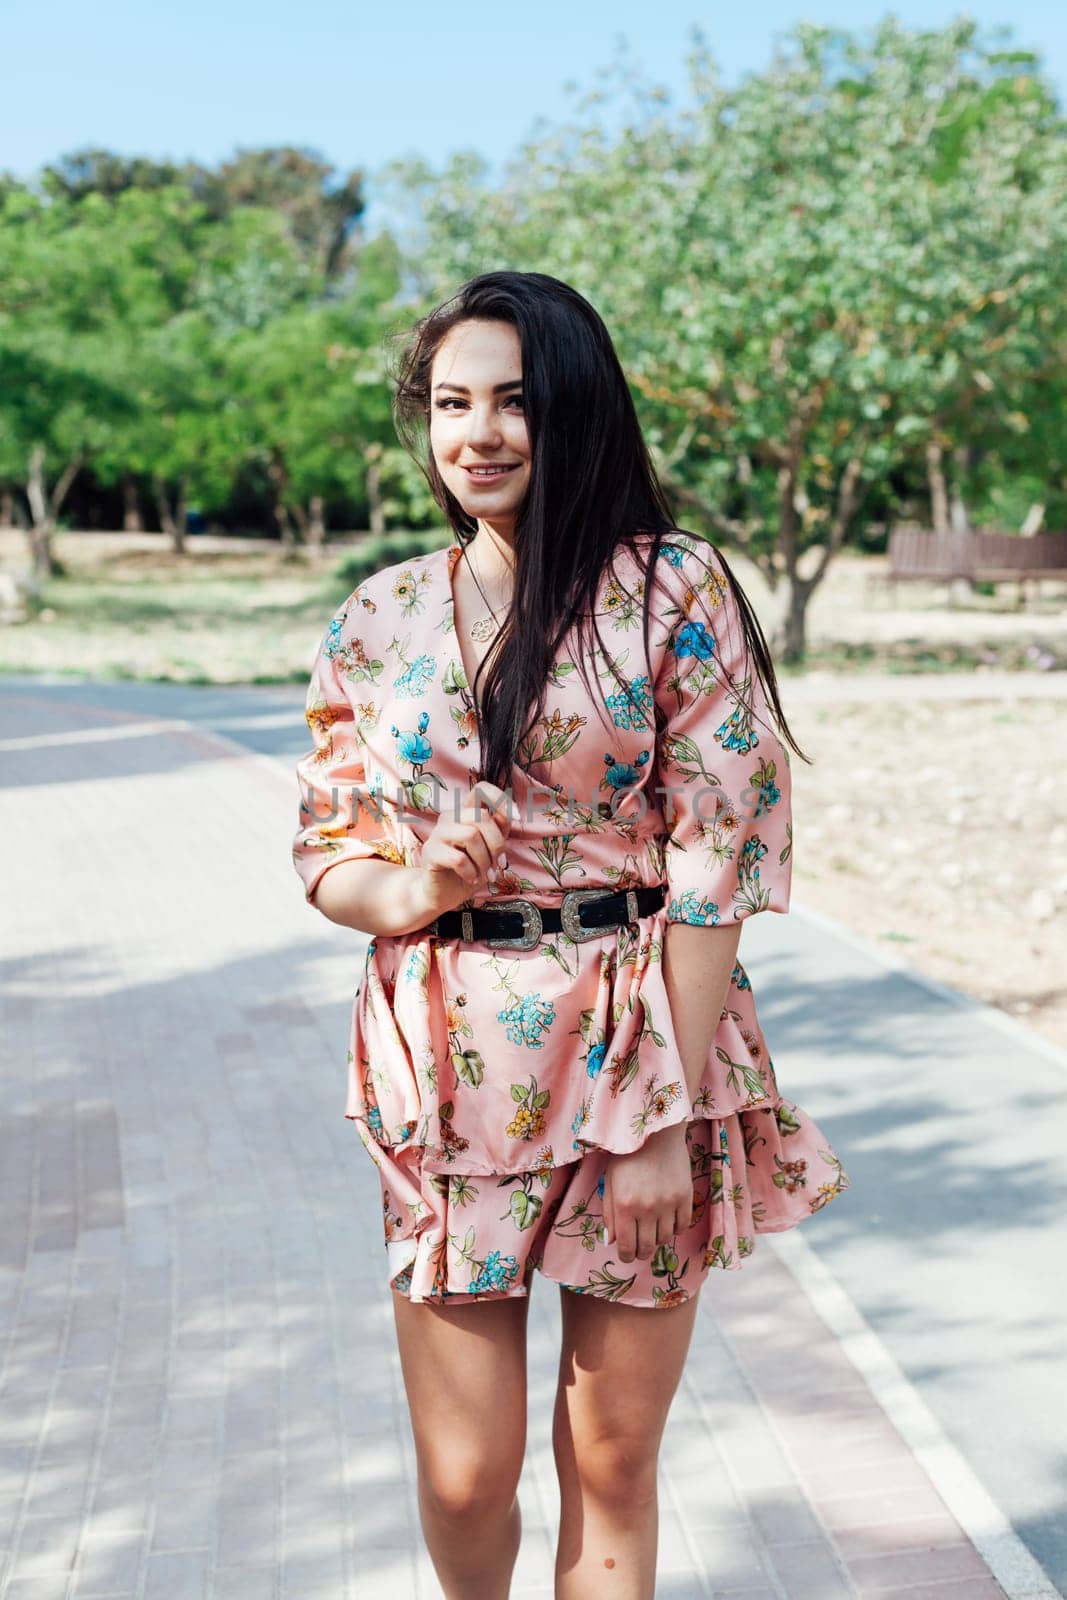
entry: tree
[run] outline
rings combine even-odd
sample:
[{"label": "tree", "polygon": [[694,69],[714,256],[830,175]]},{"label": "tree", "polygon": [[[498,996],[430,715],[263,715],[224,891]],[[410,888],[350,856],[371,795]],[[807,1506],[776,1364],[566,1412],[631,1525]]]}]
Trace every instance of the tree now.
[{"label": "tree", "polygon": [[528,143],[495,191],[466,152],[432,183],[424,164],[394,164],[390,174],[420,200],[426,241],[416,268],[427,298],[450,293],[463,277],[501,265],[549,272],[570,281],[598,306],[614,334],[664,481],[687,516],[755,561],[772,587],[789,587],[780,647],[789,662],[803,658],[807,604],[874,493],[884,497],[891,471],[925,470],[931,446],[950,453],[974,441],[986,451],[1019,446],[1067,371],[1067,152],[1063,123],[1029,53],[985,49],[966,18],[938,32],[908,32],[889,17],[867,44],[842,31],[801,23],[767,69],[726,91],[700,34],[689,58],[692,109],[672,117],[666,92],[638,88],[616,131],[598,119],[609,91],[588,95],[575,122]]}]

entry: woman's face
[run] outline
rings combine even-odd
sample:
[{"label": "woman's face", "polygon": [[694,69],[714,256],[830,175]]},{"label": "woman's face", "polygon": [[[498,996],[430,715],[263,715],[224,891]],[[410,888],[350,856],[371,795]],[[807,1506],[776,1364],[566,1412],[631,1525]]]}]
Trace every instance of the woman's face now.
[{"label": "woman's face", "polygon": [[[456,324],[437,348],[431,370],[429,443],[440,475],[465,512],[493,528],[509,532],[528,488],[531,465],[530,441],[522,401],[522,363],[518,332],[511,324],[499,321],[469,320]],[[475,469],[488,467],[506,469],[480,473]]]}]

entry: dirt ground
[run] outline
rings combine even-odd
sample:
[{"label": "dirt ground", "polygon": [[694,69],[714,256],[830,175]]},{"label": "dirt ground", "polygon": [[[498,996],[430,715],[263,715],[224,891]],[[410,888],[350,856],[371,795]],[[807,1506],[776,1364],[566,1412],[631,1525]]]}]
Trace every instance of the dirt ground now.
[{"label": "dirt ground", "polygon": [[1004,1010],[1067,1049],[1067,796],[1064,769],[1067,746],[1067,699],[1026,698],[1026,674],[1020,674],[1017,698],[952,702],[908,695],[889,703],[805,703],[786,689],[784,703],[793,733],[814,764],[792,757],[796,897],[887,949],[925,974]]},{"label": "dirt ground", "polygon": [[[884,559],[849,555],[838,558],[812,604],[809,621],[810,661],[804,674],[779,672],[787,717],[812,766],[793,756],[796,898],[876,943],[924,974],[997,1006],[1067,1050],[1067,690],[1067,591],[1064,585],[1044,584],[1020,610],[1013,585],[953,607],[939,585],[910,585],[894,596],[884,583]],[[58,671],[210,682],[303,681],[332,604],[329,572],[340,550],[330,549],[324,570],[288,561],[275,543],[191,540],[192,562],[169,554],[159,536],[60,535],[57,549],[73,575],[44,619],[0,629],[0,671]],[[728,557],[769,635],[781,604],[743,557]],[[22,537],[0,530],[0,567],[22,567]],[[934,694],[932,673],[973,697]]]}]

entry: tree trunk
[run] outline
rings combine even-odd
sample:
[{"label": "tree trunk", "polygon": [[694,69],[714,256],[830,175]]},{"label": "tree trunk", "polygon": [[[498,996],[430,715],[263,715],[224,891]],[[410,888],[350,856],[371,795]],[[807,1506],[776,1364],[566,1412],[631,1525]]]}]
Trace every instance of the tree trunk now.
[{"label": "tree trunk", "polygon": [[288,474],[281,451],[276,447],[272,449],[267,468],[267,473],[272,492],[273,510],[283,548],[290,549],[295,545],[296,539],[289,511],[284,498],[288,482]]},{"label": "tree trunk", "polygon": [[78,456],[65,468],[53,493],[49,494],[45,473],[45,448],[40,442],[31,448],[26,491],[31,517],[31,525],[28,531],[34,575],[39,579],[61,575],[64,569],[55,555],[52,542],[58,513],[81,464],[82,456]]},{"label": "tree trunk", "polygon": [[368,465],[366,483],[370,512],[370,530],[372,535],[384,535],[386,531],[386,520],[381,485],[381,459],[372,459]]},{"label": "tree trunk", "polygon": [[317,554],[322,554],[325,545],[326,531],[323,496],[315,494],[311,496],[309,502],[308,542],[313,551]]},{"label": "tree trunk", "polygon": [[144,524],[139,502],[136,479],[131,472],[126,472],[123,477],[123,490],[124,510],[123,529],[127,532],[139,533],[144,531]]},{"label": "tree trunk", "polygon": [[0,527],[11,528],[16,527],[15,514],[15,504],[14,497],[8,489],[3,489],[0,493]]},{"label": "tree trunk", "polygon": [[953,451],[954,472],[949,501],[949,528],[953,538],[953,561],[960,573],[951,580],[949,588],[950,605],[967,604],[974,596],[974,579],[964,574],[969,565],[968,549],[971,530],[965,495],[965,484],[970,464],[970,448],[966,445],[959,445]]},{"label": "tree trunk", "polygon": [[927,443],[926,453],[931,509],[931,526],[934,532],[945,532],[949,529],[948,491],[942,465],[942,449],[938,442],[930,438]]},{"label": "tree trunk", "polygon": [[161,528],[171,539],[174,553],[181,555],[186,554],[186,539],[187,481],[184,477],[180,480],[175,508],[171,508],[164,479],[157,474],[154,478],[155,495]]}]

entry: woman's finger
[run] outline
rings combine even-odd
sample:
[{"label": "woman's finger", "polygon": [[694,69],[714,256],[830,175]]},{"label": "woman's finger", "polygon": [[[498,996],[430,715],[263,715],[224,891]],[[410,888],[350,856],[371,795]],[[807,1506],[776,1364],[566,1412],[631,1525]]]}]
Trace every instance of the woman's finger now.
[{"label": "woman's finger", "polygon": [[638,1259],[649,1260],[655,1252],[656,1246],[656,1230],[657,1224],[655,1216],[649,1217],[645,1216],[637,1219],[637,1248],[636,1252]]},{"label": "woman's finger", "polygon": [[605,1244],[613,1244],[615,1239],[609,1180],[605,1180],[600,1243]]}]

